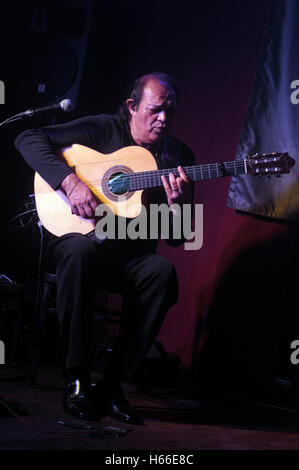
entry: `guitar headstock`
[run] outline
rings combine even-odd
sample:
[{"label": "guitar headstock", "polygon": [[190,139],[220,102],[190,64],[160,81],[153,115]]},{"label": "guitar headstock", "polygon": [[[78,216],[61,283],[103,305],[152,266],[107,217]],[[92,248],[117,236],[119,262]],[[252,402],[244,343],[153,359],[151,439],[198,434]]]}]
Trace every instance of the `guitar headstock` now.
[{"label": "guitar headstock", "polygon": [[295,160],[286,153],[280,153],[276,152],[274,153],[259,155],[257,154],[253,156],[246,160],[247,165],[247,173],[254,175],[274,175],[278,176],[284,173],[289,173],[291,168],[295,165]]}]

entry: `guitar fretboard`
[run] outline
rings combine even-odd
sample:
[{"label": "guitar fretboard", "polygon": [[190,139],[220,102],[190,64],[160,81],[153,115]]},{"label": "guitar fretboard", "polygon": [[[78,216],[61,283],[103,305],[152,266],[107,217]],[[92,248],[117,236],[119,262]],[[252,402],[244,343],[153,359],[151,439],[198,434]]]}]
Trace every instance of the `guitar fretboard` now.
[{"label": "guitar fretboard", "polygon": [[[235,161],[198,165],[182,167],[191,181],[205,180],[210,179],[228,176],[234,176],[246,173],[246,161],[240,160]],[[173,168],[171,169],[167,169],[139,172],[128,175],[130,190],[135,191],[153,187],[162,186],[161,176],[163,175],[168,176],[172,172],[176,178],[180,176],[177,168]]]}]

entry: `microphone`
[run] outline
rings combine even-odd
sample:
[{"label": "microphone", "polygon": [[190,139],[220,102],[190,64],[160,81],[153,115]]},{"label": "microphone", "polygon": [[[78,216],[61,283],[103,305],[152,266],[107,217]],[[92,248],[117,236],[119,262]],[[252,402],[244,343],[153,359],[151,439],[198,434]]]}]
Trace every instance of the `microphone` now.
[{"label": "microphone", "polygon": [[70,99],[65,99],[60,102],[59,103],[43,107],[42,108],[30,109],[18,114],[17,116],[20,117],[31,117],[37,115],[45,114],[50,112],[54,113],[58,111],[69,112],[73,110],[73,108],[72,103]]}]

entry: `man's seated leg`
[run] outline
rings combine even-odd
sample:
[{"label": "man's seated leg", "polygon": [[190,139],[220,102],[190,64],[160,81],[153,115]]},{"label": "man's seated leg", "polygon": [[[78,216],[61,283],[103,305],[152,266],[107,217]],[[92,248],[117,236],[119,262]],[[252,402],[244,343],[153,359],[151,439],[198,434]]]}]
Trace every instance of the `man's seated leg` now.
[{"label": "man's seated leg", "polygon": [[178,291],[178,284],[174,266],[167,260],[155,254],[151,254],[135,258],[125,265],[126,289],[118,342],[115,347],[109,364],[105,372],[103,380],[97,384],[96,391],[100,406],[106,407],[107,414],[119,420],[132,424],[142,424],[143,420],[139,413],[130,406],[123,393],[121,383],[132,376],[140,365],[159,331],[166,314],[170,307],[177,301]]},{"label": "man's seated leg", "polygon": [[66,372],[66,381],[63,396],[63,407],[64,411],[78,417],[87,419],[92,415],[92,409],[90,379],[90,344],[93,308],[95,272],[97,264],[98,247],[95,242],[80,234],[69,234],[62,237],[53,239],[49,248],[51,265],[56,266],[57,288],[57,311],[60,323],[61,342],[65,358]]}]

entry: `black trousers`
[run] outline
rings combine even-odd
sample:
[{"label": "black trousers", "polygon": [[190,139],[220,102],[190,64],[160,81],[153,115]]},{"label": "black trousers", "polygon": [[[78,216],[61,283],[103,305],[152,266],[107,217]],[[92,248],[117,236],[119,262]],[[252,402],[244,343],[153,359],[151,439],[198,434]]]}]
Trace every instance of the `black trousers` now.
[{"label": "black trousers", "polygon": [[90,350],[94,297],[95,289],[108,289],[112,291],[121,291],[124,295],[120,324],[119,337],[106,372],[105,376],[114,380],[121,381],[131,377],[137,370],[154,340],[170,307],[176,303],[178,294],[178,286],[176,272],[172,263],[155,253],[143,254],[131,248],[134,244],[128,245],[125,240],[107,240],[100,244],[84,235],[78,234],[68,234],[61,237],[52,239],[49,245],[50,263],[56,268],[57,284],[57,307],[61,330],[61,340],[66,362],[66,370],[69,378],[89,376]]}]

